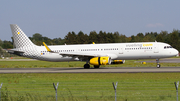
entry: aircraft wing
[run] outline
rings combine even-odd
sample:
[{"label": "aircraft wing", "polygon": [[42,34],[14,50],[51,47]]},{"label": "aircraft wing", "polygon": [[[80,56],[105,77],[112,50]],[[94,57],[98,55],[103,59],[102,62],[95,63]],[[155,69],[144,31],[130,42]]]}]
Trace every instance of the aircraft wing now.
[{"label": "aircraft wing", "polygon": [[78,53],[72,52],[74,53],[70,52],[72,53],[60,53],[60,55],[67,56],[71,56],[71,57],[75,56],[79,56],[90,57],[94,57],[103,56],[98,54],[93,54],[89,53],[91,54],[87,53]]},{"label": "aircraft wing", "polygon": [[114,59],[117,58],[117,55],[113,54],[100,54],[86,53],[77,53],[73,52],[71,53],[60,53],[60,55],[65,56],[73,57],[84,58],[89,58],[96,57],[100,57],[107,56],[112,58],[110,59]]}]

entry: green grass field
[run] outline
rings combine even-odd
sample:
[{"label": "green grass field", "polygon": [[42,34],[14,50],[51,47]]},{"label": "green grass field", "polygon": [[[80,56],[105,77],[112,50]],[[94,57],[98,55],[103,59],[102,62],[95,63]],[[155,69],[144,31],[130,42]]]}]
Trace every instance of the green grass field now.
[{"label": "green grass field", "polygon": [[118,82],[117,93],[117,97],[118,101],[165,101],[176,100],[176,92],[174,82],[180,80],[180,73],[51,73],[49,74],[43,73],[41,74],[0,74],[0,82],[3,82],[2,91],[1,96],[2,94],[2,101],[8,99],[8,101],[45,101],[43,100],[50,101],[55,100],[55,91],[53,87],[53,83],[59,82],[58,91],[58,99],[65,101],[110,101],[114,100],[114,90],[111,82]]},{"label": "green grass field", "polygon": [[[40,73],[42,74],[36,73],[31,74],[0,74],[0,84],[2,81],[3,85],[1,91],[1,100],[4,101],[50,101],[55,100],[55,91],[53,87],[53,83],[59,82],[58,91],[58,101],[110,101],[114,100],[114,90],[111,82],[118,82],[117,95],[117,101],[165,101],[176,100],[176,92],[174,82],[180,80],[180,73]],[[62,67],[82,67],[86,62],[54,62],[38,61],[0,61],[0,68],[41,68]],[[152,63],[142,64],[136,60],[127,60],[125,64],[115,65],[107,65],[102,67],[155,67],[157,63]],[[165,67],[172,66],[176,66],[176,67],[180,66],[180,63],[161,63],[161,66]]]}]

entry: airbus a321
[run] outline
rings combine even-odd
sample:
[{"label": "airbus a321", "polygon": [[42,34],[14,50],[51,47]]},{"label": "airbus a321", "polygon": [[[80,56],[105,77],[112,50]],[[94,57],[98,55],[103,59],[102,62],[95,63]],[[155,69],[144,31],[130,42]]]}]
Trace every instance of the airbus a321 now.
[{"label": "airbus a321", "polygon": [[86,63],[83,68],[90,68],[90,65],[94,65],[94,68],[98,68],[102,65],[120,64],[125,63],[125,60],[142,59],[156,59],[158,69],[160,67],[159,60],[159,59],[164,58],[172,57],[178,55],[178,51],[167,43],[157,42],[146,42],[126,43],[118,43],[98,44],[89,44],[69,45],[47,45],[43,42],[44,46],[38,46],[32,43],[31,41],[19,27],[20,26],[14,25],[16,24],[11,24],[10,26],[12,31],[15,48],[13,49],[8,50],[9,53],[15,54],[17,55],[39,60],[50,61],[58,62],[67,61],[85,61]]}]

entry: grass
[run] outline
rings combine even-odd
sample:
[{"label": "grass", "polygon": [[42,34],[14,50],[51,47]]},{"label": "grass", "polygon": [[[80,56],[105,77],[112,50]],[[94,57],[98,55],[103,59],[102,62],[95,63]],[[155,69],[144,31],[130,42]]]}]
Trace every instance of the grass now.
[{"label": "grass", "polygon": [[117,91],[117,101],[142,101],[146,100],[155,101],[163,101],[176,100],[176,92],[174,82],[180,80],[180,73],[57,73],[51,74],[53,73],[46,73],[42,74],[36,73],[38,74],[0,74],[0,82],[3,82],[2,90],[3,100],[8,99],[9,101],[24,100],[28,101],[35,100],[42,101],[46,100],[48,101],[55,100],[55,91],[53,87],[53,83],[59,82],[58,91],[58,100],[69,101],[110,101],[114,100],[114,90],[111,82],[118,82]]},{"label": "grass", "polygon": [[[53,87],[53,83],[59,82],[58,91],[58,100],[67,101],[110,101],[114,100],[114,90],[111,82],[118,82],[117,91],[117,101],[142,101],[146,100],[153,101],[163,101],[176,100],[176,93],[175,89],[174,82],[180,80],[180,73],[46,73],[38,74],[32,74],[0,74],[0,83],[3,82],[3,85],[1,91],[2,98],[1,96],[2,101],[50,101],[55,100],[55,91]],[[62,67],[82,67],[86,62],[53,62],[39,61],[33,60],[35,61],[0,61],[0,68],[41,68]],[[104,67],[155,67],[157,63],[148,63],[145,65],[142,64],[136,60],[126,60],[126,64],[112,65],[101,66]],[[161,66],[165,67],[172,66],[180,66],[180,63],[161,63]],[[138,60],[139,61],[143,60]]]}]

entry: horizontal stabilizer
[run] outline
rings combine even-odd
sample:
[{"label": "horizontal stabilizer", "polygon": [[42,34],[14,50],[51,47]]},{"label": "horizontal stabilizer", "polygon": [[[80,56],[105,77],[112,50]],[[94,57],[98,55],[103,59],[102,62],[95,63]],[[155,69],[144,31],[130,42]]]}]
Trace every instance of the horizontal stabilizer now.
[{"label": "horizontal stabilizer", "polygon": [[7,51],[9,52],[7,53],[14,54],[15,54],[19,56],[22,56],[24,52],[22,51],[20,51],[16,49],[11,49]]}]

